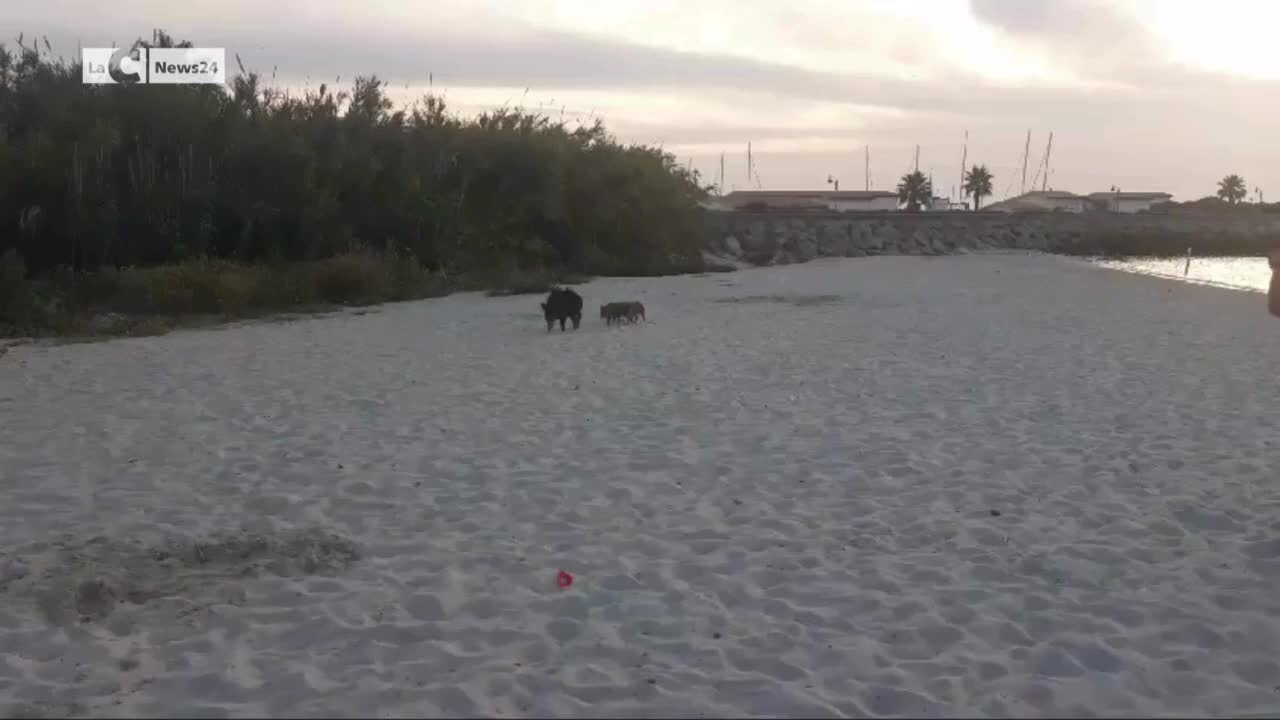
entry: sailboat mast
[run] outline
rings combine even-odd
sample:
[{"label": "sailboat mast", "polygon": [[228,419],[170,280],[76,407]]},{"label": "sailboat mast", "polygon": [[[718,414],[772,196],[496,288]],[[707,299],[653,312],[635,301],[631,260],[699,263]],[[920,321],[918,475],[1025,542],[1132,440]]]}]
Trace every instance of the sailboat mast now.
[{"label": "sailboat mast", "polygon": [[863,149],[865,150],[864,173],[865,191],[870,191],[869,153],[869,144]]},{"label": "sailboat mast", "polygon": [[720,195],[724,195],[723,189],[725,174],[725,157],[723,151],[720,156],[720,168],[718,186],[718,191]]},{"label": "sailboat mast", "polygon": [[1031,133],[1030,128],[1027,134],[1026,145],[1024,151],[1024,158],[1022,166],[1022,177],[1020,189],[1020,195],[1026,192],[1026,176],[1027,162],[1029,154],[1029,148]]},{"label": "sailboat mast", "polygon": [[1047,185],[1049,172],[1049,161],[1052,148],[1053,138],[1053,132],[1051,131],[1049,135],[1048,145],[1047,145],[1045,158],[1044,179],[1042,183],[1042,191],[1047,189]]},{"label": "sailboat mast", "polygon": [[962,155],[962,161],[960,171],[960,194],[960,200],[963,201],[964,195],[964,179],[967,162],[967,144],[968,134],[966,129],[965,134],[964,148]]},{"label": "sailboat mast", "polygon": [[865,166],[864,170],[865,174],[865,188],[868,192],[870,189],[870,176],[869,153],[869,145],[867,145],[865,149]]},{"label": "sailboat mast", "polygon": [[914,171],[918,173],[919,171],[919,154],[920,148],[917,144],[915,151],[914,167]]}]

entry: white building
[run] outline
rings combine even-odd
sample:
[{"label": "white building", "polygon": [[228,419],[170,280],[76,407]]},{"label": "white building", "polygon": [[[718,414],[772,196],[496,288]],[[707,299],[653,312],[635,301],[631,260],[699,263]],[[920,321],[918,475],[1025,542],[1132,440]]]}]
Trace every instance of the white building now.
[{"label": "white building", "polygon": [[1034,191],[983,207],[983,210],[999,212],[1059,212],[1082,213],[1091,207],[1089,198],[1066,191],[1047,190],[1049,191]]},{"label": "white building", "polygon": [[1095,192],[1087,196],[1095,209],[1105,211],[1130,214],[1149,210],[1155,204],[1172,201],[1172,194],[1160,192]]},{"label": "white building", "polygon": [[888,191],[841,191],[830,193],[832,209],[839,212],[894,211],[899,208],[898,193]]},{"label": "white building", "polygon": [[932,199],[928,208],[929,211],[958,211],[967,210],[967,203],[961,202],[954,202],[945,197],[935,196]]},{"label": "white building", "polygon": [[880,191],[734,191],[724,196],[712,199],[709,205],[718,209],[735,210],[779,210],[783,209],[837,212],[893,211],[898,209],[898,198],[896,192]]}]

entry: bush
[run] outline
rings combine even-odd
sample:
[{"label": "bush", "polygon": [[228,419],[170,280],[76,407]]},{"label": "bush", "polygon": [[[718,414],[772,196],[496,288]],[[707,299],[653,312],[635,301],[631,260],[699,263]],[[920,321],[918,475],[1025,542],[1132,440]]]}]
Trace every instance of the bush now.
[{"label": "bush", "polygon": [[490,274],[474,283],[489,288],[486,294],[492,297],[535,294],[548,294],[553,287],[580,284],[587,282],[589,278],[578,274],[542,269],[536,270],[515,270],[502,274]]},{"label": "bush", "polygon": [[389,295],[389,280],[381,263],[375,258],[363,255],[345,255],[325,260],[312,265],[306,276],[314,290],[314,297],[321,302],[336,304],[364,304],[376,301]]},{"label": "bush", "polygon": [[[116,293],[114,302],[137,312],[237,314],[252,308],[309,302],[360,303],[416,297],[442,273],[455,277],[508,277],[507,291],[531,292],[542,288],[539,274],[658,274],[685,270],[700,251],[702,226],[697,210],[707,191],[673,156],[653,147],[620,145],[599,122],[583,126],[512,108],[468,118],[454,117],[436,95],[404,109],[393,109],[377,77],[357,77],[347,93],[323,86],[295,95],[264,86],[257,74],[241,72],[226,89],[215,86],[152,86],[144,88],[83,85],[79,64],[52,60],[33,47],[0,50],[0,214],[0,252],[20,252],[30,276],[39,277],[70,267],[78,274],[105,271],[90,294]],[[296,271],[249,271],[244,267],[290,267]],[[160,31],[153,44],[172,47],[173,40]]]},{"label": "bush", "polygon": [[[266,265],[251,265],[219,260],[200,259],[167,266],[75,273],[66,270],[49,274],[44,280],[3,285],[14,289],[15,300],[0,305],[0,331],[4,334],[150,334],[195,316],[213,316],[224,319],[252,317],[279,311],[435,297],[448,293],[448,288],[442,277],[427,270],[410,257],[361,252],[306,263]],[[10,259],[0,259],[0,276],[8,279],[14,272]]]},{"label": "bush", "polygon": [[10,248],[0,256],[0,317],[5,317],[16,311],[16,306],[21,300],[25,292],[26,268],[16,249]]},{"label": "bush", "polygon": [[90,299],[91,304],[104,306],[115,312],[135,314],[159,314],[179,316],[200,314],[234,316],[242,315],[253,303],[255,288],[263,282],[261,271],[222,260],[197,259],[170,266],[105,271],[98,274],[95,291]]}]

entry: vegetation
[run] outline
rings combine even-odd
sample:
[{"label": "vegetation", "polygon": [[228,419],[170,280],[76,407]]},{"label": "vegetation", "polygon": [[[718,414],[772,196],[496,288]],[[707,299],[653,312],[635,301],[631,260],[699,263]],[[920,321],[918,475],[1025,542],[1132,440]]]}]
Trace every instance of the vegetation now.
[{"label": "vegetation", "polygon": [[[708,193],[697,178],[660,149],[618,143],[599,122],[575,125],[521,109],[505,108],[464,119],[450,112],[440,97],[428,95],[408,108],[395,109],[377,77],[356,77],[349,91],[335,92],[325,84],[296,96],[272,87],[242,67],[226,88],[215,86],[85,86],[79,66],[20,43],[15,52],[0,45],[0,295],[0,332],[33,332],[63,328],[103,312],[162,314],[207,312],[238,316],[292,307],[424,297],[458,288],[538,291],[555,281],[589,274],[648,275],[701,270],[699,201]],[[147,45],[175,46],[174,40],[159,31]]]},{"label": "vegetation", "polygon": [[980,210],[982,198],[993,195],[993,174],[983,165],[975,165],[964,174],[963,192],[966,197],[972,196],[974,200],[973,210]]},{"label": "vegetation", "polygon": [[1230,203],[1215,195],[1203,197],[1199,199],[1185,202],[1169,202],[1153,205],[1150,212],[1163,214],[1180,213],[1215,214],[1235,216],[1264,215],[1280,213],[1280,202],[1266,203],[1257,202],[1251,203],[1246,202]]},{"label": "vegetation", "polygon": [[932,201],[933,189],[930,181],[921,171],[917,170],[903,176],[897,188],[898,195],[900,204],[904,205],[908,211],[917,212],[928,205]]},{"label": "vegetation", "polygon": [[1223,178],[1218,185],[1217,197],[1231,204],[1238,204],[1246,198],[1247,194],[1247,184],[1241,176],[1234,174],[1230,174]]}]

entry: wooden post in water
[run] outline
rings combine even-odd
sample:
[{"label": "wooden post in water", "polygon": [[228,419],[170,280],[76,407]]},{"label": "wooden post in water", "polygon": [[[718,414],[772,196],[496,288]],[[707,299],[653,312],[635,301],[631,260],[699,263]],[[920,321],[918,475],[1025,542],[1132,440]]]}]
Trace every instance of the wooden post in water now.
[{"label": "wooden post in water", "polygon": [[1269,263],[1272,273],[1268,294],[1268,308],[1270,313],[1276,317],[1280,317],[1280,250],[1276,250],[1271,253],[1269,257]]},{"label": "wooden post in water", "polygon": [[1192,256],[1192,248],[1188,246],[1186,254],[1186,261],[1184,269],[1184,277],[1188,277]]}]

